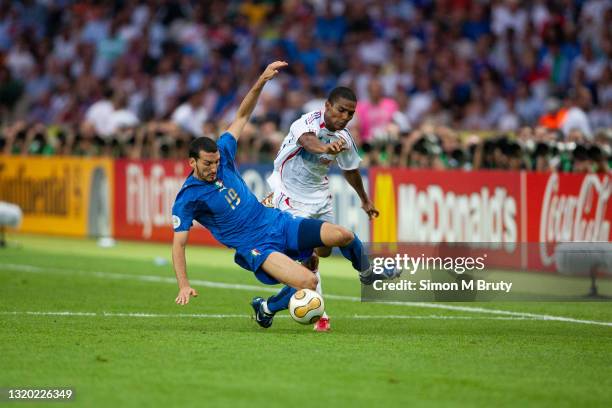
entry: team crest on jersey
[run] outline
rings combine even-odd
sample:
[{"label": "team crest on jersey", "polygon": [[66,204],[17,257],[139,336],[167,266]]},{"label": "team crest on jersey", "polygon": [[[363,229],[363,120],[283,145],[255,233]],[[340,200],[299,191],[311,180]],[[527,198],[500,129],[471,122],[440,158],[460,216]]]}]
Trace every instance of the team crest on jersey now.
[{"label": "team crest on jersey", "polygon": [[251,252],[251,253],[253,256],[257,256],[261,255],[261,252],[260,251],[256,249],[252,249]]},{"label": "team crest on jersey", "polygon": [[315,120],[320,118],[321,116],[321,112],[315,112],[315,113],[311,115],[311,116],[307,118],[306,123],[309,124],[313,123]]},{"label": "team crest on jersey", "polygon": [[222,191],[227,188],[223,185],[223,181],[221,180],[216,180],[214,184],[215,184],[215,187],[220,191]]},{"label": "team crest on jersey", "polygon": [[173,228],[178,228],[180,226],[181,222],[180,218],[178,216],[174,215],[172,217]]}]

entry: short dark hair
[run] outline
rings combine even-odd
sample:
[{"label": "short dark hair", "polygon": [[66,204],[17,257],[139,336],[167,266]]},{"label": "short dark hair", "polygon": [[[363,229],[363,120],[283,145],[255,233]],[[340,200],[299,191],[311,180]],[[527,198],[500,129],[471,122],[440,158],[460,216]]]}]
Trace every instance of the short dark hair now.
[{"label": "short dark hair", "polygon": [[213,139],[206,137],[199,137],[193,140],[192,140],[189,146],[189,157],[197,160],[199,157],[200,151],[204,151],[208,153],[214,153],[218,151],[217,143]]},{"label": "short dark hair", "polygon": [[328,101],[333,105],[338,99],[342,98],[350,101],[357,102],[356,94],[349,88],[340,86],[342,87],[337,87],[333,89],[330,93],[328,97]]}]

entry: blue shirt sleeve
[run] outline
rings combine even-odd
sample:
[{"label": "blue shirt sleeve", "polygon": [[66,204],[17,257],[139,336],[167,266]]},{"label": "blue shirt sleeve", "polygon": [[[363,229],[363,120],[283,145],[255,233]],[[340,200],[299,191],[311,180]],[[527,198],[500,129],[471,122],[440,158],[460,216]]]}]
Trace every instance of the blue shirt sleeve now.
[{"label": "blue shirt sleeve", "polygon": [[175,232],[188,231],[191,227],[193,222],[194,216],[194,206],[192,201],[182,200],[176,200],[173,206],[172,211],[172,217],[173,227]]},{"label": "blue shirt sleeve", "polygon": [[234,163],[237,147],[237,142],[235,138],[229,132],[225,132],[218,139],[217,143],[220,153],[222,157],[222,161],[225,160],[229,163]]}]

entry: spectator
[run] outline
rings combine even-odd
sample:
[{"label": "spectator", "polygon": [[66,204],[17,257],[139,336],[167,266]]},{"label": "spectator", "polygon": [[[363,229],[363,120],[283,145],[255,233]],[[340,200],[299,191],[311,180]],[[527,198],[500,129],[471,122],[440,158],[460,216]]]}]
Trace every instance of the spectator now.
[{"label": "spectator", "polygon": [[179,92],[179,83],[180,77],[173,69],[171,57],[165,57],[160,61],[157,75],[153,78],[154,103],[155,113],[158,117],[163,117],[168,113],[172,106],[172,102]]},{"label": "spectator", "polygon": [[422,117],[432,106],[434,99],[434,94],[431,88],[431,83],[427,75],[420,75],[416,81],[416,88],[410,95],[410,101],[408,106],[408,110],[406,113],[409,121],[413,124],[420,124]]},{"label": "spectator", "polygon": [[579,129],[587,139],[592,140],[593,135],[587,114],[592,102],[590,91],[584,87],[579,87],[574,89],[569,100],[569,107],[567,111],[567,114],[561,125],[561,129],[567,136],[572,129]]},{"label": "spectator", "polygon": [[327,1],[325,4],[324,12],[316,17],[315,34],[318,40],[322,42],[328,42],[334,44],[340,44],[346,32],[346,20],[342,14],[342,10],[338,10],[337,6],[338,2]]},{"label": "spectator", "polygon": [[492,16],[492,31],[498,36],[504,35],[508,29],[512,29],[521,38],[527,29],[528,17],[526,10],[520,7],[520,4],[518,0],[501,0],[493,7]]},{"label": "spectator", "polygon": [[5,67],[0,66],[0,112],[4,116],[8,114],[8,112],[12,111],[19,100],[23,92],[23,83],[17,79],[13,77],[9,69]]},{"label": "spectator", "polygon": [[[575,141],[589,149],[594,146],[591,162],[609,160],[610,140],[594,137],[612,126],[611,26],[612,8],[606,0],[566,0],[562,7],[550,1],[523,2],[516,0],[442,2],[420,1],[371,2],[346,0],[290,2],[268,1],[213,2],[140,0],[107,4],[103,2],[67,2],[61,9],[47,2],[4,2],[0,10],[0,144],[6,152],[41,154],[64,152],[83,155],[127,155],[131,157],[174,157],[184,150],[191,134],[216,135],[237,107],[238,99],[261,65],[272,59],[289,60],[289,69],[266,87],[239,156],[240,160],[268,160],[274,141],[258,147],[254,140],[276,140],[269,135],[284,134],[289,123],[302,112],[321,108],[328,87],[349,85],[376,116],[384,126],[370,126],[360,146],[367,162],[379,165],[403,165],[454,168],[553,168],[571,171]],[[458,140],[446,130],[477,130],[487,134],[503,131],[519,132],[499,149],[498,137],[484,142]],[[195,92],[203,92],[197,109],[178,103]],[[128,96],[119,105],[103,92],[104,88]],[[379,104],[370,102],[370,85],[380,83]],[[531,159],[520,161],[513,140],[518,140],[521,156]],[[526,133],[526,126],[543,125]],[[544,103],[555,98],[565,103]]]},{"label": "spectator", "polygon": [[203,91],[197,91],[187,96],[185,102],[178,106],[171,116],[171,121],[178,126],[184,131],[190,134],[194,137],[199,137],[204,135],[204,125],[208,118],[207,112],[203,105]]},{"label": "spectator", "polygon": [[532,126],[536,123],[538,119],[543,113],[542,104],[530,91],[529,86],[525,83],[519,83],[517,90],[516,101],[515,105],[515,110],[518,115],[519,124],[520,123],[530,126]]},{"label": "spectator", "polygon": [[388,138],[389,133],[388,128],[393,119],[394,114],[398,111],[398,106],[396,101],[383,95],[383,90],[381,82],[377,79],[372,79],[368,85],[369,97],[367,100],[360,100],[357,105],[356,112],[356,118],[354,127],[358,128],[360,141],[371,142],[374,140]]},{"label": "spectator", "polygon": [[35,68],[36,62],[24,37],[19,37],[14,47],[11,48],[6,59],[6,63],[11,72],[12,76],[22,79],[26,78],[31,72]]},{"label": "spectator", "polygon": [[[602,77],[606,68],[606,62],[603,58],[599,58],[595,56],[593,49],[590,43],[583,44],[581,55],[576,58],[573,65],[574,76],[581,72],[583,75],[585,80],[584,85],[590,88],[594,87],[596,84]],[[580,83],[576,84],[580,86]]]},{"label": "spectator", "polygon": [[84,127],[91,127],[98,135],[109,135],[111,132],[111,116],[114,110],[112,99],[114,94],[111,89],[106,89],[104,92],[103,98],[97,101],[90,106],[85,114],[84,123],[83,122]]}]

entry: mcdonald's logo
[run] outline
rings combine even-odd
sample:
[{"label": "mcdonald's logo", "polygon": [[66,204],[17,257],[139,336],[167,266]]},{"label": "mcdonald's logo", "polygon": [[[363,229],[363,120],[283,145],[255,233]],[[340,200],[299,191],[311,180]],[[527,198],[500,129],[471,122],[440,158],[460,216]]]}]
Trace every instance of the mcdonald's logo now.
[{"label": "mcdonald's logo", "polygon": [[397,241],[397,223],[396,200],[393,177],[390,173],[378,173],[375,180],[374,201],[375,207],[379,210],[380,214],[373,222],[373,231],[372,238],[373,242],[384,242],[391,243]]}]

